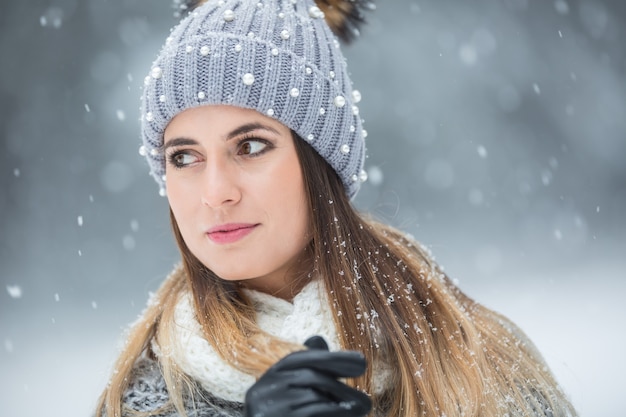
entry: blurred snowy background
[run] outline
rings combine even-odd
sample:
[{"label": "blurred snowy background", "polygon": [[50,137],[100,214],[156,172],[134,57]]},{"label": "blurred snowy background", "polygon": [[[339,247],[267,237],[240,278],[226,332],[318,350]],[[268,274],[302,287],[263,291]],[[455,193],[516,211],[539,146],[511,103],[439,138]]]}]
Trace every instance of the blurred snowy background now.
[{"label": "blurred snowy background", "polygon": [[[619,0],[381,0],[357,43],[345,49],[356,87],[364,94],[361,108],[368,134],[370,180],[356,198],[357,206],[409,231],[428,246],[464,290],[474,298],[512,318],[533,338],[583,417],[623,417],[623,398],[626,290],[626,4]],[[137,151],[139,144],[138,107],[141,82],[175,19],[168,0],[28,0],[0,4],[0,350],[0,416],[89,417],[116,353],[123,328],[141,312],[149,291],[154,290],[178,258],[168,226],[167,208]]]}]

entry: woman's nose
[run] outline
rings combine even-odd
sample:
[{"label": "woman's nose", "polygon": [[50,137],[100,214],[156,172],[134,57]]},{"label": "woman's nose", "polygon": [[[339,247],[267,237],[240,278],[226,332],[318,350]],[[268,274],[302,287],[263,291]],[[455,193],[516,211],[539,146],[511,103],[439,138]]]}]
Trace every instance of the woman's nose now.
[{"label": "woman's nose", "polygon": [[202,203],[212,208],[218,208],[227,205],[233,205],[240,201],[241,197],[241,190],[238,184],[238,176],[236,167],[223,162],[213,161],[212,163],[208,163],[202,184]]}]

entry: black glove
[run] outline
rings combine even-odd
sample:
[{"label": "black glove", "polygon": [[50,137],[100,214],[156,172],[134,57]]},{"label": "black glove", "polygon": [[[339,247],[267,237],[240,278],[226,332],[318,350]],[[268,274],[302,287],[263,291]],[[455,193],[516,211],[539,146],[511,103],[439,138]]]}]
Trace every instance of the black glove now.
[{"label": "black glove", "polygon": [[245,417],[362,417],[367,415],[371,409],[371,400],[366,394],[338,381],[338,378],[359,376],[364,373],[366,366],[365,359],[361,353],[352,351],[329,352],[326,342],[320,336],[312,336],[305,343],[309,350],[295,352],[288,355],[269,368],[247,392],[245,399]]}]

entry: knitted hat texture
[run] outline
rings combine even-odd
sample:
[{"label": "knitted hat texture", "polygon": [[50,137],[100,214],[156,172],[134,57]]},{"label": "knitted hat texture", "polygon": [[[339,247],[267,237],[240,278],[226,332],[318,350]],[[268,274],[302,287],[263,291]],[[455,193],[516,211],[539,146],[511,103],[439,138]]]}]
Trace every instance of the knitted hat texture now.
[{"label": "knitted hat texture", "polygon": [[350,198],[354,197],[363,181],[368,177],[363,169],[366,135],[357,105],[361,94],[353,88],[339,43],[324,20],[324,14],[312,0],[209,0],[189,14],[173,29],[144,82],[141,117],[143,144],[140,151],[147,159],[153,176],[161,188],[161,194],[165,195],[165,158],[162,151],[164,130],[175,115],[185,110],[204,105],[229,105],[252,109],[277,120],[294,131],[311,145],[334,169],[341,179]]}]

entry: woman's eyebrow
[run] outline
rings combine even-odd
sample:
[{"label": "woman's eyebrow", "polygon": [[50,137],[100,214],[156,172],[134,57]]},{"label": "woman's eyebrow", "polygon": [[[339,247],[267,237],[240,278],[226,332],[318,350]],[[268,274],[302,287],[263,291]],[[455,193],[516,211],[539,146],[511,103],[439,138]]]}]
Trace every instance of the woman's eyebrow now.
[{"label": "woman's eyebrow", "polygon": [[193,139],[182,137],[178,138],[177,138],[167,141],[164,145],[164,150],[166,150],[170,147],[185,146],[194,145],[198,145],[197,141]]},{"label": "woman's eyebrow", "polygon": [[[257,130],[263,130],[271,132],[275,134],[280,135],[278,131],[272,127],[263,124],[258,122],[254,122],[252,123],[248,123],[238,127],[230,132],[225,139],[227,141],[244,134]],[[189,138],[182,137],[169,140],[164,144],[164,151],[171,147],[186,146],[194,146],[199,144],[196,140]]]},{"label": "woman's eyebrow", "polygon": [[235,129],[229,133],[226,137],[227,141],[233,138],[250,132],[256,130],[265,130],[273,133],[277,135],[281,134],[275,129],[271,127],[261,123],[257,122],[253,122],[251,123],[245,124]]}]

